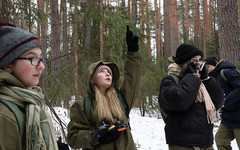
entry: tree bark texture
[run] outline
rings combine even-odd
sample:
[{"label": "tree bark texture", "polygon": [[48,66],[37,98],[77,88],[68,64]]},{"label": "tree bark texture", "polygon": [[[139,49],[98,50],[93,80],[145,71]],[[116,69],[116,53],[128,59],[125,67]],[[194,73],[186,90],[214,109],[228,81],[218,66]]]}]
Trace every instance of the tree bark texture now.
[{"label": "tree bark texture", "polygon": [[52,0],[50,1],[51,11],[51,45],[52,59],[53,59],[52,63],[52,67],[51,69],[53,74],[59,71],[60,69],[60,59],[59,61],[58,57],[60,54],[60,40],[59,23],[59,19],[58,4],[58,0]]},{"label": "tree bark texture", "polygon": [[175,55],[176,50],[179,45],[179,37],[178,30],[177,17],[176,0],[164,0],[164,39],[165,55],[164,53],[165,58],[167,58],[173,55]]},{"label": "tree bark texture", "polygon": [[240,66],[240,61],[239,50],[240,46],[239,37],[238,16],[237,0],[218,0],[218,11],[219,31],[219,38],[220,54],[220,58],[226,59],[227,60],[233,63],[239,68]]}]

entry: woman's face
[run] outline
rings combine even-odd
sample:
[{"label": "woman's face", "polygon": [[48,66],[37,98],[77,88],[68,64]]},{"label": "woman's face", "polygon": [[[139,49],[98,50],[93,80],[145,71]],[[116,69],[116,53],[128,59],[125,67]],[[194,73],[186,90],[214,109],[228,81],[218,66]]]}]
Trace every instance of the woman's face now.
[{"label": "woman's face", "polygon": [[[19,58],[23,58],[25,59],[17,59],[12,63],[3,68],[5,69],[5,70],[13,75],[26,87],[35,86],[39,84],[39,80],[41,76],[42,72],[45,68],[45,67],[42,61],[39,61],[41,60],[37,58],[42,58],[42,50],[39,48],[34,48],[30,50],[19,56]],[[37,61],[36,65],[33,61],[33,66],[31,60],[25,58],[32,58],[30,57],[35,57],[34,60],[36,63]],[[34,66],[35,65],[37,66]]]},{"label": "woman's face", "polygon": [[105,90],[105,91],[111,86],[112,82],[112,73],[110,68],[106,66],[104,67],[99,68],[101,69],[97,69],[96,74],[93,79],[93,83],[98,87],[98,90],[99,88],[101,92],[101,90]]}]

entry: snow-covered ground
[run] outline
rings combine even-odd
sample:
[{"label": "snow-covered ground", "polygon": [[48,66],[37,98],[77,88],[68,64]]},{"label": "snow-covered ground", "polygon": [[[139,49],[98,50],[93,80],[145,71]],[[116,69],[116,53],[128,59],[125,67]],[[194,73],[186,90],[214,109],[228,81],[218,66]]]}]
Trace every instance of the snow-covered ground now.
[{"label": "snow-covered ground", "polygon": [[[137,109],[132,109],[130,115],[130,123],[134,140],[138,149],[139,150],[168,150],[168,146],[166,143],[164,129],[164,125],[165,125],[162,119],[158,119],[155,117],[143,117],[140,115],[140,111]],[[60,107],[55,107],[54,109],[58,115],[65,124],[68,124],[69,121],[68,112],[67,110]],[[55,119],[53,119],[53,123],[56,131],[56,135],[58,136],[62,135],[61,129],[59,125],[56,123]],[[234,150],[240,150],[237,146],[235,139],[231,144],[233,149]],[[214,129],[214,136],[218,128],[216,126]],[[214,145],[214,149],[217,150],[215,143]],[[65,129],[65,130],[67,134],[67,129]]]},{"label": "snow-covered ground", "polygon": [[[164,128],[165,124],[163,120],[162,119],[158,119],[155,117],[143,117],[140,115],[140,111],[137,109],[135,109],[131,111],[130,116],[130,123],[134,140],[135,140],[136,145],[137,143],[138,150],[168,150],[168,145],[166,144]],[[239,150],[239,149],[235,140],[231,142],[231,147],[232,145],[233,150]],[[213,133],[214,131],[214,136],[216,133],[218,128],[216,127],[215,127]],[[214,149],[217,150],[215,143],[214,144]],[[215,125],[219,125],[219,122],[218,124]]]}]

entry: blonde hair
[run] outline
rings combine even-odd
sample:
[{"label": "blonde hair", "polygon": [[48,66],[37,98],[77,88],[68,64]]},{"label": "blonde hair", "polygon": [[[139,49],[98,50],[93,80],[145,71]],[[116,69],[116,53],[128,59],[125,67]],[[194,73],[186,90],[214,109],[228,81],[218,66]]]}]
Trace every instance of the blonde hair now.
[{"label": "blonde hair", "polygon": [[121,119],[123,112],[121,105],[119,101],[118,96],[116,90],[112,87],[110,87],[107,91],[106,95],[103,95],[95,85],[96,102],[97,102],[96,106],[95,115],[98,119],[98,121],[107,120],[113,123],[115,122],[114,119]]}]

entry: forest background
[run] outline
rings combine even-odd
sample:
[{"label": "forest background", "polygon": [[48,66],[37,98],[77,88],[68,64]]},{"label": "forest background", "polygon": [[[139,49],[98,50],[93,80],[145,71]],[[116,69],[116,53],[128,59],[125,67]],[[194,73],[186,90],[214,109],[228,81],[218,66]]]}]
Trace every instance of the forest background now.
[{"label": "forest background", "polygon": [[139,102],[135,106],[141,110],[141,115],[150,114],[159,112],[157,99],[162,78],[167,74],[168,57],[174,55],[177,47],[182,43],[188,43],[196,46],[203,51],[205,57],[212,55],[225,59],[233,63],[239,68],[240,66],[240,37],[239,39],[240,25],[239,17],[240,3],[238,0],[33,0],[0,0],[0,19],[16,25],[36,35],[41,39],[43,52],[43,57],[47,59],[46,67],[40,83],[48,100],[52,106],[62,106],[68,109],[72,100],[77,100],[86,94],[86,71],[89,64],[99,60],[115,62],[119,66],[121,73],[121,81],[123,78],[124,54],[127,49],[125,37],[126,35],[126,26],[129,25],[131,30],[139,37],[140,52],[143,58],[143,67],[140,90],[138,96]]}]

